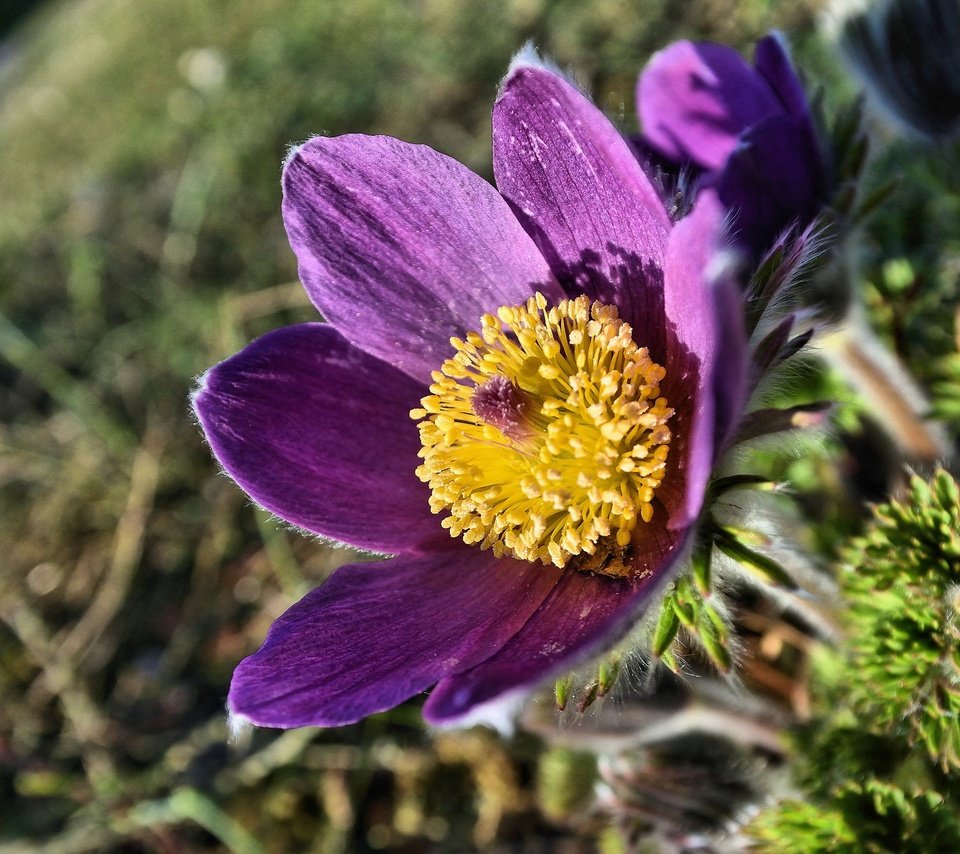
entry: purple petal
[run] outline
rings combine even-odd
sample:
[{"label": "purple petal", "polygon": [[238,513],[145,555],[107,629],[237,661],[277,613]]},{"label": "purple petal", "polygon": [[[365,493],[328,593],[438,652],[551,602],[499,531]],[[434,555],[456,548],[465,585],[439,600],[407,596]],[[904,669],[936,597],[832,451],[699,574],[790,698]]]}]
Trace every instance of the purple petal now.
[{"label": "purple petal", "polygon": [[764,77],[751,68],[735,50],[723,45],[680,41],[655,54],[640,77],[637,90],[638,108],[644,133],[648,140],[664,154],[676,161],[690,160],[710,170],[718,171],[736,145],[738,137],[743,130],[769,115],[782,113],[783,107]]},{"label": "purple petal", "polygon": [[722,202],[733,213],[734,225],[731,232],[739,243],[754,254],[767,249],[783,230],[798,222],[803,226],[812,220],[818,210],[824,182],[821,156],[807,121],[789,116],[770,116],[746,132],[717,179],[717,192]]},{"label": "purple petal", "polygon": [[808,119],[810,114],[808,102],[802,83],[794,69],[781,35],[776,32],[759,39],[756,46],[754,61],[756,69],[766,80],[779,99],[785,111],[798,118]]},{"label": "purple petal", "polygon": [[521,628],[555,587],[561,574],[557,568],[493,557],[491,553],[450,541],[450,548],[429,555],[403,556],[379,563],[341,567],[329,580],[283,614],[271,628],[261,649],[240,663],[233,676],[228,703],[231,712],[263,727],[335,726],[354,722],[367,715],[389,709],[447,676],[467,670],[495,654]]},{"label": "purple petal", "polygon": [[439,682],[424,707],[424,716],[428,722],[439,724],[459,723],[470,719],[477,708],[521,691],[526,692],[576,667],[609,647],[623,636],[644,609],[673,575],[691,530],[668,532],[664,524],[652,528],[652,535],[664,537],[663,543],[652,543],[651,551],[658,552],[656,563],[641,580],[633,582],[571,570],[566,572],[549,597],[516,635],[496,654],[470,670],[452,675]]},{"label": "purple petal", "polygon": [[670,424],[674,437],[668,459],[668,471],[657,493],[670,512],[670,525],[674,528],[690,525],[700,512],[708,479],[720,446],[745,404],[748,356],[739,295],[734,283],[721,273],[724,210],[710,190],[701,191],[693,211],[676,225],[670,239],[665,270],[665,307],[669,328],[666,376],[661,388],[676,413]]},{"label": "purple petal", "polygon": [[444,534],[428,506],[429,490],[413,474],[418,463],[419,435],[408,414],[424,393],[423,386],[396,369],[356,349],[329,325],[313,323],[279,329],[261,338],[207,373],[194,399],[194,407],[214,454],[227,473],[259,504],[294,525],[361,548],[395,553]]},{"label": "purple petal", "polygon": [[621,316],[637,330],[662,329],[661,284],[659,274],[671,223],[659,198],[627,143],[597,108],[564,79],[542,67],[519,64],[507,77],[493,111],[494,170],[499,188],[546,257],[569,295],[584,294],[619,307]]},{"label": "purple petal", "polygon": [[408,144],[392,138],[354,135],[332,138],[316,137],[299,148],[285,166],[283,216],[292,248],[297,255],[301,279],[318,310],[353,344],[425,382],[451,352],[449,338],[479,327],[480,316],[502,305],[519,304],[538,289],[554,300],[561,295],[542,257],[494,188],[459,163],[425,146]]}]

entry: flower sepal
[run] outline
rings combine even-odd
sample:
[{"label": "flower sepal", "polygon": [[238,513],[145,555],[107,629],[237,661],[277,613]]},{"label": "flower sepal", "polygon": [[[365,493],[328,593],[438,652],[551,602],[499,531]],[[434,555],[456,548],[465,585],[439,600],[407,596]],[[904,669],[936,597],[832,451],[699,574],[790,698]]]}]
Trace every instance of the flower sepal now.
[{"label": "flower sepal", "polygon": [[609,696],[614,690],[622,672],[625,653],[618,649],[614,649],[601,658],[594,670],[581,674],[570,673],[556,680],[554,688],[554,698],[557,712],[565,713],[573,700],[576,714],[583,714],[597,701]]}]

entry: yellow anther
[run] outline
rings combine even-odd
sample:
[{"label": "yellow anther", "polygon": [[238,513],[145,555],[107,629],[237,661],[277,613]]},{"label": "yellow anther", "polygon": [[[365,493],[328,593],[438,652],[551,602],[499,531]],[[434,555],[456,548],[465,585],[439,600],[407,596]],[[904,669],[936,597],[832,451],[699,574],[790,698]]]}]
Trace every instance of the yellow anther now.
[{"label": "yellow anther", "polygon": [[539,366],[538,371],[539,375],[545,379],[550,380],[555,380],[559,378],[562,372],[556,365],[544,363]]},{"label": "yellow anther", "polygon": [[502,555],[564,566],[580,555],[573,565],[600,573],[614,554],[617,575],[627,574],[625,555],[641,521],[652,521],[654,492],[664,477],[671,433],[667,424],[673,412],[659,393],[665,373],[633,339],[631,327],[620,319],[615,306],[592,303],[585,295],[550,307],[539,292],[522,305],[504,306],[480,319],[480,330],[450,340],[454,353],[432,376],[430,392],[409,415],[419,422],[422,463],[415,472],[431,489],[430,510],[448,514],[441,524],[453,535]]}]

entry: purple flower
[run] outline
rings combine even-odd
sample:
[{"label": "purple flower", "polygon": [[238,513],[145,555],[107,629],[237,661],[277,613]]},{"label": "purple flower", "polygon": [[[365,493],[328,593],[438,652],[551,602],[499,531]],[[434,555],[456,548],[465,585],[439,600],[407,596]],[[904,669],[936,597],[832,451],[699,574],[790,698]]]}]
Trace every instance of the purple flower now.
[{"label": "purple flower", "polygon": [[232,715],[262,726],[341,725],[389,708],[435,685],[423,711],[430,723],[462,723],[491,715],[617,642],[674,573],[691,539],[715,459],[741,414],[745,398],[746,346],[737,288],[712,276],[723,211],[706,193],[688,218],[673,226],[630,148],[596,107],[561,77],[536,64],[519,62],[508,73],[493,112],[494,165],[499,192],[459,163],[426,147],[374,135],[314,138],[293,152],[285,167],[283,215],[305,288],[326,321],[275,330],[206,373],[193,402],[213,452],[227,473],[259,504],[299,528],[392,558],[344,567],[274,622],[261,649],[237,667],[228,696]]},{"label": "purple flower", "polygon": [[768,248],[781,231],[797,222],[804,226],[812,220],[825,200],[829,168],[815,131],[805,93],[779,37],[768,35],[757,43],[753,68],[735,50],[720,44],[679,41],[654,55],[641,75],[637,87],[638,110],[646,143],[658,154],[677,164],[691,164],[706,172],[705,184],[713,186],[722,203],[734,213],[734,237],[755,255]]}]

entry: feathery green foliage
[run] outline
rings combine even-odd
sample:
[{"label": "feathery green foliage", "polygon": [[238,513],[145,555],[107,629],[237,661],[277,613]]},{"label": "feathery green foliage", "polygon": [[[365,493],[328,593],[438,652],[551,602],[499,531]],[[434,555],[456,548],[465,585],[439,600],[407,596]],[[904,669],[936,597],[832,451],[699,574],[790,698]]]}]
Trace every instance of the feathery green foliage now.
[{"label": "feathery green foliage", "polygon": [[945,768],[960,769],[960,584],[960,490],[951,476],[940,470],[929,484],[914,477],[908,501],[893,501],[877,508],[873,526],[848,550],[841,582],[849,601],[848,686],[851,706],[872,729],[923,744],[933,761]]},{"label": "feathery green foliage", "polygon": [[960,766],[960,707],[958,597],[960,593],[960,486],[942,469],[928,482],[914,476],[907,497],[876,507],[872,524],[845,549],[841,586],[846,599],[847,638],[840,650],[821,657],[814,684],[818,686],[820,715],[798,738],[796,780],[810,801],[787,800],[762,812],[746,829],[764,852],[960,851],[960,815],[950,804],[951,781]]},{"label": "feathery green foliage", "polygon": [[757,850],[771,854],[817,854],[822,851],[837,854],[867,854],[904,851],[931,852],[960,850],[960,820],[939,795],[929,792],[907,791],[895,785],[870,778],[863,782],[847,782],[836,791],[829,807],[821,807],[801,801],[789,800],[764,813],[749,826],[751,833],[757,841]]}]

